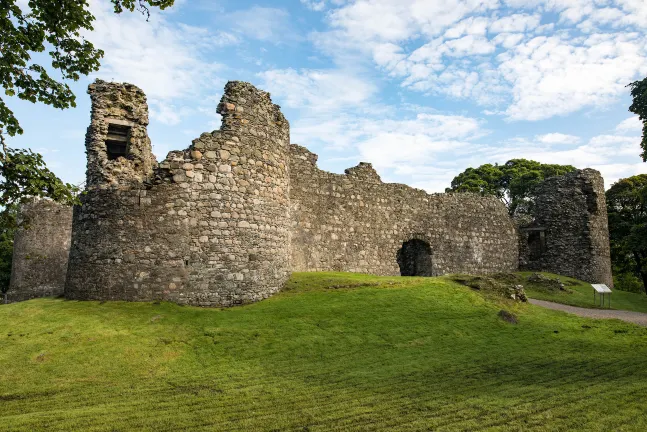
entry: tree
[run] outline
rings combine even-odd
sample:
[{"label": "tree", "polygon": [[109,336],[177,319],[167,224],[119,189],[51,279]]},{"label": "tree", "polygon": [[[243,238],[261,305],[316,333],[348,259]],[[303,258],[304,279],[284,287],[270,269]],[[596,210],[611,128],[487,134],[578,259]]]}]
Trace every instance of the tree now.
[{"label": "tree", "polygon": [[612,256],[613,265],[622,271],[629,271],[642,280],[644,288],[647,294],[647,173],[619,180],[606,193],[607,208],[608,214]]},{"label": "tree", "polygon": [[636,81],[628,85],[631,89],[631,95],[633,99],[632,105],[629,107],[629,111],[639,116],[639,118],[643,123],[643,131],[641,143],[641,147],[643,150],[641,156],[644,162],[647,162],[647,78],[640,81]]},{"label": "tree", "polygon": [[[77,80],[82,76],[98,70],[104,53],[81,35],[81,31],[89,31],[93,29],[92,24],[95,19],[86,0],[28,0],[28,8],[19,6],[18,0],[1,0],[0,5],[0,84],[7,96],[14,96],[33,103],[40,102],[62,109],[75,106],[75,96],[66,82],[58,81],[50,75],[45,67],[34,62],[32,56],[48,49],[52,69],[60,74],[61,80]],[[148,16],[150,7],[166,8],[174,4],[174,0],[109,0],[113,5],[115,13],[138,10]],[[5,134],[12,136],[24,133],[18,121],[3,99],[0,96],[0,139],[5,150]]]},{"label": "tree", "polygon": [[451,183],[451,187],[446,189],[446,192],[470,192],[485,195],[493,195],[500,199],[508,209],[510,216],[518,218],[530,214],[534,198],[532,194],[535,187],[544,180],[549,177],[562,175],[574,171],[575,167],[569,165],[547,164],[525,159],[512,159],[502,165],[494,164],[484,164],[477,168],[469,168],[454,178]]}]

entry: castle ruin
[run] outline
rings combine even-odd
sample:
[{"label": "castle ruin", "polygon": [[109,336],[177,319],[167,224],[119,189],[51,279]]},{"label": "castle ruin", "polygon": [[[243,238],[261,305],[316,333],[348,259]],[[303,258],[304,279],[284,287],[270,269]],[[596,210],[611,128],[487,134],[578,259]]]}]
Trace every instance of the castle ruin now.
[{"label": "castle ruin", "polygon": [[[361,163],[340,175],[322,171],[316,166],[317,156],[299,145],[290,144],[289,124],[268,94],[244,82],[229,82],[217,110],[223,116],[221,129],[200,135],[186,150],[172,151],[160,164],[155,160],[147,133],[148,111],[145,94],[134,85],[95,81],[88,90],[92,100],[91,123],[86,134],[87,170],[86,190],[74,210],[64,293],[68,299],[149,301],[162,300],[201,306],[228,306],[261,300],[280,290],[292,271],[348,271],[387,275],[435,276],[451,273],[489,273],[513,271],[522,268],[551,271],[591,281],[612,285],[603,179],[596,170],[584,170],[544,182],[537,203],[538,213],[532,226],[519,230],[499,199],[468,194],[432,194],[400,184],[385,184],[369,163]],[[62,230],[71,229],[64,220],[48,221]],[[17,265],[24,273],[32,270]]]}]

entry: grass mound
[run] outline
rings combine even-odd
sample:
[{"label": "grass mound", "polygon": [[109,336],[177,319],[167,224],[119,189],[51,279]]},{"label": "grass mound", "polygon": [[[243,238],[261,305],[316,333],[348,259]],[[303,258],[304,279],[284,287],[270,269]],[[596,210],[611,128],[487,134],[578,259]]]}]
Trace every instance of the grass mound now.
[{"label": "grass mound", "polygon": [[[286,431],[440,430],[449,431],[498,430],[576,430],[599,431],[646,430],[647,369],[643,368],[647,352],[647,329],[621,322],[588,320],[481,293],[446,278],[389,278],[339,273],[295,274],[286,291],[259,303],[222,310],[182,307],[169,303],[81,302],[45,298],[0,307],[0,364],[0,430],[176,431],[181,430]],[[514,326],[498,316],[502,309],[517,318]]]}]

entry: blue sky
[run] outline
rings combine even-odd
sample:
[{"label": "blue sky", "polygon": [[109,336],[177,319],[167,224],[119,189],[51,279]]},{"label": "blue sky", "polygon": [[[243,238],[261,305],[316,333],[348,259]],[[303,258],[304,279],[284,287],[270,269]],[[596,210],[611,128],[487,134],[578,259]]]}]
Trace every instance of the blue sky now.
[{"label": "blue sky", "polygon": [[26,133],[9,141],[13,147],[29,147],[42,153],[51,168],[67,182],[79,183],[85,179],[84,133],[89,123],[89,99],[85,91],[93,78],[131,82],[147,92],[151,114],[149,132],[159,161],[171,150],[185,148],[201,133],[219,128],[220,119],[215,110],[227,80],[244,80],[270,92],[290,122],[292,140],[319,154],[319,168],[339,172],[362,161],[372,162],[384,181],[404,183],[433,192],[442,192],[454,176],[468,167],[520,158],[595,168],[603,173],[608,188],[616,179],[647,172],[647,165],[639,159],[640,123],[627,109],[631,102],[626,84],[647,75],[647,3],[643,0],[303,0],[260,2],[237,0],[183,0],[166,12],[154,11],[149,22],[137,14],[112,15],[107,0],[90,0],[97,18],[94,31],[86,36],[106,52],[100,73],[74,84],[78,107],[64,111],[9,99]]}]

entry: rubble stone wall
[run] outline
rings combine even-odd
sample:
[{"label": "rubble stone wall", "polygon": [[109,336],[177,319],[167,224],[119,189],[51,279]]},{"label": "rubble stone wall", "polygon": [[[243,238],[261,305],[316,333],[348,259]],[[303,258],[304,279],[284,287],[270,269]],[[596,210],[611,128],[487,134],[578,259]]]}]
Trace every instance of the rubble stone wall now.
[{"label": "rubble stone wall", "polygon": [[89,89],[93,103],[92,123],[88,131],[88,186],[80,207],[75,210],[73,236],[66,290],[67,298],[84,299],[162,300],[205,306],[225,306],[259,300],[278,290],[289,277],[289,195],[288,159],[289,125],[268,94],[242,82],[229,82],[217,111],[223,116],[221,130],[203,134],[186,150],[171,152],[159,166],[145,162],[150,148],[148,137],[138,132],[132,135],[131,148],[141,148],[136,156],[112,160],[97,158],[100,163],[93,163],[94,154],[102,154],[101,133],[112,119],[131,121],[137,130],[147,122],[146,99],[139,96],[141,91],[129,85],[107,84],[99,81]]},{"label": "rubble stone wall", "polygon": [[381,275],[400,275],[397,259],[398,251],[407,240],[418,239],[427,242],[432,250],[432,275],[452,273],[488,273],[517,270],[518,262],[518,242],[516,230],[503,204],[494,197],[485,197],[469,194],[428,194],[424,191],[400,184],[383,183],[370,164],[363,163],[347,170],[345,176],[322,171],[316,167],[317,155],[300,146],[291,145],[290,165],[292,228],[292,267],[294,271],[346,271],[370,273]]},{"label": "rubble stone wall", "polygon": [[[58,293],[65,279],[65,297],[73,299],[150,301],[159,300],[202,306],[227,306],[261,300],[280,290],[292,271],[348,271],[387,275],[409,274],[429,276],[453,273],[488,273],[514,271],[519,267],[556,272],[594,282],[611,283],[607,218],[602,177],[596,171],[586,170],[548,180],[541,185],[533,231],[517,230],[504,205],[497,198],[466,194],[432,194],[400,184],[383,183],[371,165],[363,162],[340,175],[323,171],[316,166],[317,156],[303,147],[289,144],[289,124],[267,94],[244,82],[229,82],[217,110],[223,119],[221,129],[200,135],[186,150],[171,151],[163,162],[156,163],[147,133],[148,109],[144,92],[132,85],[96,81],[88,90],[92,100],[92,116],[85,140],[88,160],[86,190],[74,210],[66,278],[62,253],[49,272],[26,266],[25,256],[18,257],[14,269],[17,287],[22,279],[24,294],[43,290],[38,278],[46,273],[57,281]],[[62,213],[54,219],[43,213],[43,228],[18,238],[20,250],[61,248],[70,213],[68,208],[67,221]],[[125,156],[115,156],[115,141],[125,150]],[[538,232],[545,243],[537,253]],[[51,236],[41,234],[47,227],[56,233]]]},{"label": "rubble stone wall", "polygon": [[[607,212],[603,178],[598,171],[591,169],[583,169],[561,176],[547,179],[538,187],[534,213],[534,221],[531,227],[534,231],[520,229],[520,268],[530,270],[547,271],[580,279],[590,283],[603,283],[613,287],[611,264]],[[529,245],[533,241],[530,237],[532,232],[542,232],[536,230],[543,230],[544,241],[543,250],[537,244],[534,253]]]},{"label": "rubble stone wall", "polygon": [[21,301],[41,297],[62,295],[64,290],[66,272],[68,264],[68,255],[70,246],[72,215],[72,207],[64,205],[45,199],[33,199],[21,206],[18,217],[18,222],[21,227],[17,229],[14,239],[14,247],[10,285],[7,297],[9,302]]}]

